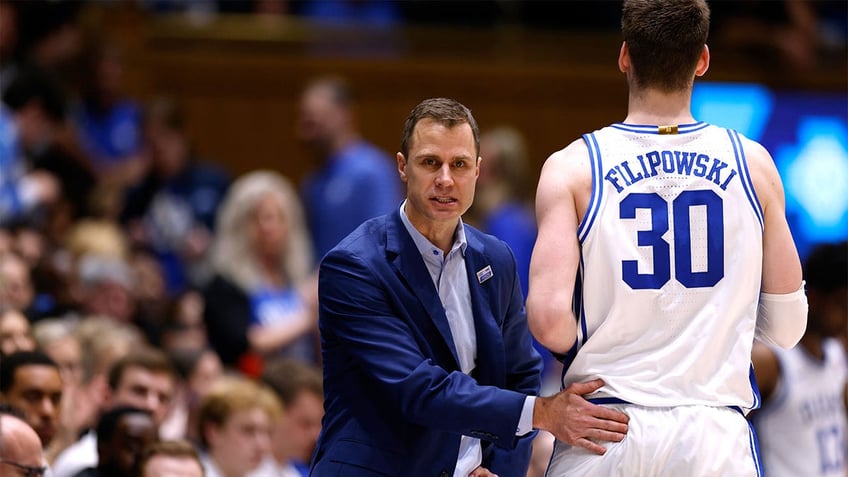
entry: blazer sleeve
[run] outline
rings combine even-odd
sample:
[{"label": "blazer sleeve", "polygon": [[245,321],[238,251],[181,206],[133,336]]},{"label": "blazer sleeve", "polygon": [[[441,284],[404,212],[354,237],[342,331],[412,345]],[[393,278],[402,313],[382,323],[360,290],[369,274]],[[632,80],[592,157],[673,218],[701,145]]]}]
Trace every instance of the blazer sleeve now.
[{"label": "blazer sleeve", "polygon": [[319,326],[324,340],[336,340],[364,374],[370,378],[369,392],[394,408],[386,411],[398,413],[398,419],[432,429],[475,437],[509,448],[516,446],[515,434],[525,397],[522,392],[480,385],[471,377],[459,371],[449,371],[435,362],[423,352],[418,340],[435,337],[420,329],[410,313],[425,313],[419,303],[402,303],[401,292],[406,286],[394,270],[378,260],[369,261],[346,249],[334,249],[323,259],[319,273],[319,299],[320,305]]}]

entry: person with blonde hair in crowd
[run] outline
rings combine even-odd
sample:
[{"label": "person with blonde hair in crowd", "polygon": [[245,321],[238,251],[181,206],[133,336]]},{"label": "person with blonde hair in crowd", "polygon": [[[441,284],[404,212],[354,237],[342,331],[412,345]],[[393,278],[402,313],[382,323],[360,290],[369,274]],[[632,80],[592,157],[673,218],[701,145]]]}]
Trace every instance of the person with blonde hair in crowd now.
[{"label": "person with blonde hair in crowd", "polygon": [[196,448],[189,442],[185,440],[162,440],[152,444],[145,449],[139,463],[139,477],[204,477],[204,469]]},{"label": "person with blonde hair in crowd", "polygon": [[82,345],[75,333],[78,323],[73,320],[58,318],[46,318],[35,322],[32,326],[32,334],[37,347],[41,349],[59,365],[66,390],[70,387],[76,388],[82,381]]},{"label": "person with blonde hair in crowd", "polygon": [[200,406],[197,426],[202,448],[201,458],[207,477],[270,477],[275,474],[268,472],[255,472],[262,462],[270,454],[272,426],[281,412],[279,401],[271,390],[251,379],[235,374],[220,378],[203,400]]},{"label": "person with blonde hair in crowd", "polygon": [[290,181],[274,171],[260,170],[246,174],[233,183],[219,210],[218,229],[212,248],[211,261],[216,275],[204,290],[205,309],[204,316],[210,343],[226,366],[235,367],[250,375],[257,376],[261,371],[261,359],[280,354],[311,362],[317,361],[317,283],[312,273],[312,251],[300,201]]}]

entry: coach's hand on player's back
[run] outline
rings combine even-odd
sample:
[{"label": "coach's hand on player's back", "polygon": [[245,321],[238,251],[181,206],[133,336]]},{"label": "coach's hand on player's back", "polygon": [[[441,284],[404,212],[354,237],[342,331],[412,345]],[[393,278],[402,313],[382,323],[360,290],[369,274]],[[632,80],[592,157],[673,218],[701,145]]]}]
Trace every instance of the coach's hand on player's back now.
[{"label": "coach's hand on player's back", "polygon": [[605,453],[605,448],[597,442],[619,442],[624,438],[628,428],[629,417],[625,414],[615,410],[588,402],[583,396],[592,393],[605,384],[600,378],[592,381],[571,384],[565,389],[550,397],[538,397],[534,406],[533,423],[535,428],[549,431],[559,440],[574,446],[581,447],[600,455]]}]

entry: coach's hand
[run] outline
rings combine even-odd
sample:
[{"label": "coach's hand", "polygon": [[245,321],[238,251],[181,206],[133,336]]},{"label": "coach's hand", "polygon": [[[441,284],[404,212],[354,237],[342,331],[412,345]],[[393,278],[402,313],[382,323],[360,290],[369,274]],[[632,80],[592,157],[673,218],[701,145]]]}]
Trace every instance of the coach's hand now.
[{"label": "coach's hand", "polygon": [[559,440],[574,446],[581,447],[600,455],[604,454],[605,448],[596,441],[619,442],[624,438],[628,428],[629,417],[624,413],[588,402],[583,396],[592,393],[605,384],[601,379],[580,383],[574,383],[555,395],[548,397],[538,397],[535,402],[533,417],[533,424],[535,428],[549,431]]}]

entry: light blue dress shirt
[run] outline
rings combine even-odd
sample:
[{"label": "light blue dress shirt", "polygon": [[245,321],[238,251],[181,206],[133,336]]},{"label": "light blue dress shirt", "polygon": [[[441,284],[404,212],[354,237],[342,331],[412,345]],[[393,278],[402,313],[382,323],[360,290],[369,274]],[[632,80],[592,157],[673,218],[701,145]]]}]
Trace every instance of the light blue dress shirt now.
[{"label": "light blue dress shirt", "polygon": [[[406,200],[400,206],[402,222],[419,250],[436,287],[447,317],[462,372],[470,375],[475,366],[477,350],[476,334],[472,309],[467,271],[465,263],[466,237],[463,223],[460,219],[451,249],[446,256],[441,249],[433,244],[412,225],[405,211]],[[482,447],[479,439],[463,435],[460,442],[460,447],[454,477],[466,477],[482,463]],[[529,395],[525,401],[516,435],[524,435],[532,430],[532,417],[535,397]]]}]

